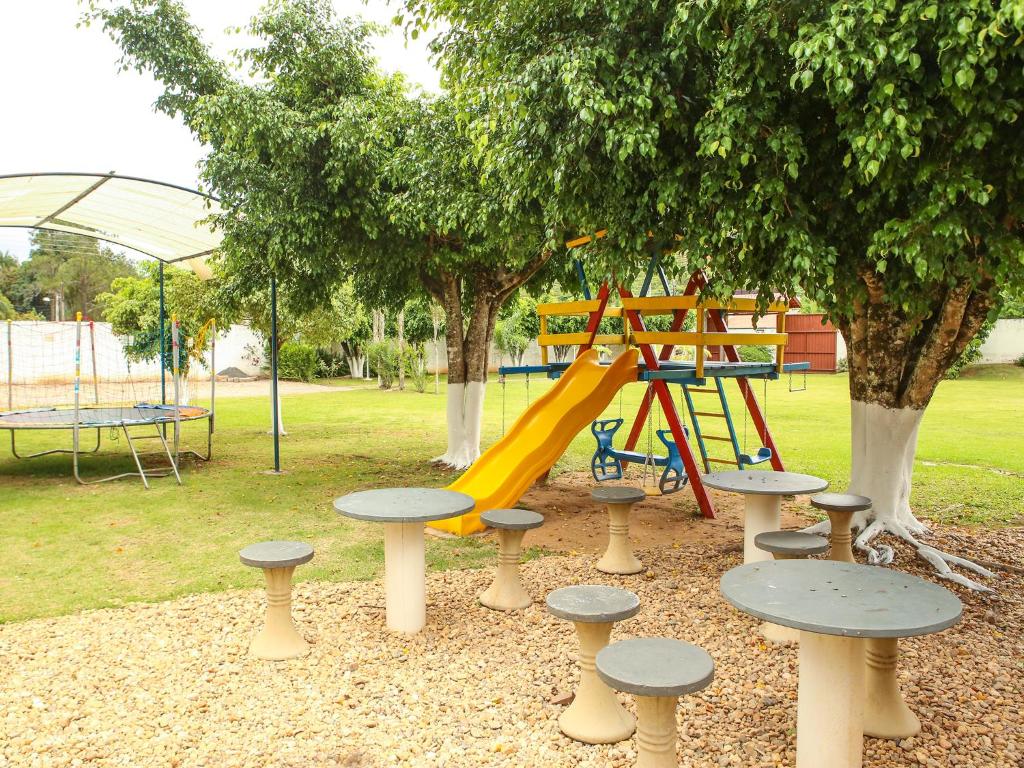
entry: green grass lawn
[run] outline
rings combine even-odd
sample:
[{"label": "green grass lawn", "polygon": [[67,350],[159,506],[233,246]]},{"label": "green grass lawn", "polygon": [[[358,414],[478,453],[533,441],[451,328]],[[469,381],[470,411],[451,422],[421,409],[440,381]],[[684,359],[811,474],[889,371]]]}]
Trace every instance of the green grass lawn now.
[{"label": "green grass lawn", "polygon": [[[133,479],[82,488],[72,481],[67,456],[16,461],[6,453],[0,458],[0,549],[5,563],[0,573],[0,622],[140,600],[160,600],[192,592],[259,585],[261,575],[239,564],[236,553],[243,545],[268,538],[296,538],[311,542],[318,550],[314,561],[298,570],[299,579],[373,579],[382,567],[381,530],[344,519],[332,512],[331,499],[351,490],[379,486],[446,485],[455,475],[432,468],[426,460],[443,452],[445,399],[442,395],[340,389],[283,398],[287,437],[283,438],[284,476],[264,474],[272,466],[269,403],[256,397],[219,401],[213,462],[186,468],[180,489],[169,479],[154,480],[149,492]],[[942,383],[921,427],[913,500],[918,513],[941,521],[997,525],[1019,522],[1024,502],[1024,457],[1020,438],[1024,412],[1024,369],[1002,366],[975,369],[961,381]],[[846,376],[808,376],[808,390],[790,393],[786,378],[767,384],[767,415],[789,468],[822,476],[841,489],[848,479],[849,421]],[[492,548],[472,539],[428,542],[430,568],[474,567],[492,558]],[[587,469],[594,442],[588,430],[577,437],[555,471]],[[502,419],[501,388],[489,387],[484,430],[484,446],[500,437]],[[119,455],[86,460],[83,472],[95,475],[128,466],[122,446],[105,442],[104,449]],[[504,409],[506,425],[526,406],[526,387],[522,379],[506,384]],[[623,394],[622,413],[630,419],[643,392],[643,385],[630,385]],[[19,440],[19,448],[49,445],[62,434]],[[534,400],[551,382],[533,378],[529,396]],[[203,426],[189,426],[188,439],[198,442]],[[693,506],[692,494],[683,492],[678,503]],[[756,448],[753,427],[748,425],[748,448]],[[618,415],[618,399],[605,415]]]}]

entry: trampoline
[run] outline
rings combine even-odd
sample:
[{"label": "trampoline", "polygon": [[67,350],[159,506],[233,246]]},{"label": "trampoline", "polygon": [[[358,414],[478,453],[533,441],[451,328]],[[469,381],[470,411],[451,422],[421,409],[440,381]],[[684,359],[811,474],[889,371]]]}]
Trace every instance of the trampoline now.
[{"label": "trampoline", "polygon": [[[189,455],[206,462],[212,457],[213,411],[203,407],[140,403],[133,406],[50,407],[0,412],[0,430],[9,430],[12,454],[19,459],[29,459],[47,455],[68,453],[72,454],[73,473],[76,481],[85,485],[105,482],[126,477],[139,477],[148,490],[148,477],[163,477],[173,474],[180,486],[181,480],[178,468],[181,455]],[[96,479],[84,479],[79,472],[79,459],[82,454],[96,454],[99,450],[102,429],[122,432],[124,436],[137,470]],[[21,430],[70,430],[72,434],[72,449],[56,448],[28,454],[18,454],[15,434]],[[205,455],[192,450],[180,450],[180,425],[185,422],[200,421],[207,420],[207,447]],[[158,439],[168,462],[166,466],[144,468],[135,444],[139,439]],[[95,445],[90,448],[81,448],[80,435],[81,430],[95,430]],[[148,427],[153,429],[133,437],[129,430],[133,428],[144,429]],[[169,443],[166,435],[167,425],[173,425],[173,437]]]},{"label": "trampoline", "polygon": [[194,421],[210,417],[210,410],[200,407],[151,404],[142,403],[134,406],[116,407],[87,406],[79,409],[77,418],[74,408],[41,408],[7,412],[0,412],[0,429],[16,430],[53,429],[74,429],[76,425],[80,428],[113,428],[151,424],[171,424],[175,422]]}]

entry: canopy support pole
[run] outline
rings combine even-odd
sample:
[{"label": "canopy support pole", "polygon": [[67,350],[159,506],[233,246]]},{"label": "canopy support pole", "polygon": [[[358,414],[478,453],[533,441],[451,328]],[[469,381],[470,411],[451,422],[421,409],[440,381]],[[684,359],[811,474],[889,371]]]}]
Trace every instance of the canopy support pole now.
[{"label": "canopy support pole", "polygon": [[271,342],[272,404],[274,459],[274,473],[281,473],[280,454],[279,411],[278,374],[277,295],[276,277],[272,276],[270,285],[271,295]]}]

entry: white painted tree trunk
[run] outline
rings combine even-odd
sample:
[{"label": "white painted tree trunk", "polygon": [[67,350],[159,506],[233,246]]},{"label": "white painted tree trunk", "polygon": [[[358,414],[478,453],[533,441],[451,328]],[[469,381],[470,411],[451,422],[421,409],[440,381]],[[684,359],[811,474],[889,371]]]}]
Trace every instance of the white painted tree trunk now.
[{"label": "white painted tree trunk", "polygon": [[435,462],[441,463],[455,469],[466,469],[479,457],[481,427],[486,383],[482,382],[470,382],[466,384],[449,384],[447,390],[447,417],[448,445],[446,453],[434,459]]},{"label": "white painted tree trunk", "polygon": [[363,356],[348,356],[347,361],[349,366],[350,378],[357,379],[363,378],[364,360]]},{"label": "white painted tree trunk", "polygon": [[896,525],[915,535],[927,532],[927,528],[913,515],[910,505],[911,484],[918,432],[924,410],[909,408],[893,409],[877,404],[853,400],[851,406],[852,462],[850,492],[868,497],[874,502],[872,509],[854,516],[853,525],[860,529],[877,520],[886,530],[896,533]]},{"label": "white painted tree trunk", "polygon": [[852,462],[850,492],[866,496],[872,500],[872,509],[855,515],[852,525],[860,531],[855,546],[866,553],[870,564],[887,564],[893,561],[894,553],[890,546],[871,547],[872,540],[881,533],[888,532],[914,546],[919,557],[930,563],[940,576],[975,590],[990,591],[987,587],[952,570],[950,565],[959,566],[988,578],[995,576],[992,572],[968,560],[939,550],[919,541],[917,537],[928,533],[928,528],[913,515],[910,505],[911,484],[918,432],[924,409],[890,408],[877,404],[854,400],[851,405]]}]

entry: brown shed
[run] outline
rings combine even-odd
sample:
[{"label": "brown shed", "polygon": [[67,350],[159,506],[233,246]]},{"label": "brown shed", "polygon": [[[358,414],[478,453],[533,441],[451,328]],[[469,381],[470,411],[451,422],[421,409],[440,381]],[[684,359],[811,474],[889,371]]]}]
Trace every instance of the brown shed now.
[{"label": "brown shed", "polygon": [[837,364],[837,330],[831,322],[825,321],[824,314],[788,314],[786,318],[786,330],[789,336],[785,354],[785,362],[810,362],[810,372],[835,372]]}]

